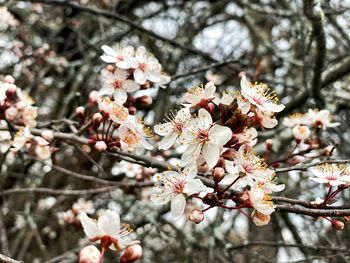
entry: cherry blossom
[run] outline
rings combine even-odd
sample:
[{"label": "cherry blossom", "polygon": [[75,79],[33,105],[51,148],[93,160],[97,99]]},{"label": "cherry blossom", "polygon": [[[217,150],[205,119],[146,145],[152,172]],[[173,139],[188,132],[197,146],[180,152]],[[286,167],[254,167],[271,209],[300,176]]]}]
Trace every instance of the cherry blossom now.
[{"label": "cherry blossom", "polygon": [[259,109],[262,111],[269,112],[278,112],[282,111],[285,107],[285,106],[281,104],[277,105],[277,98],[274,92],[269,90],[265,84],[258,84],[256,85],[252,84],[247,80],[245,76],[243,76],[241,80],[241,92],[242,96],[250,102],[250,104],[254,105]]},{"label": "cherry blossom", "polygon": [[238,170],[253,179],[261,182],[265,181],[266,178],[271,177],[274,175],[274,171],[268,168],[264,161],[254,153],[252,152],[250,148],[249,148],[244,145],[242,145],[239,149],[237,154],[235,160],[233,161],[238,168]]},{"label": "cherry blossom", "polygon": [[312,124],[312,120],[308,114],[298,113],[294,113],[283,119],[283,124],[288,127],[293,127],[297,125],[308,125]]},{"label": "cherry blossom", "polygon": [[183,105],[186,107],[193,107],[200,104],[204,104],[210,101],[215,99],[214,92],[215,94],[216,88],[213,82],[209,82],[203,87],[204,86],[199,86],[192,89],[184,95],[183,99],[185,102]]},{"label": "cherry blossom", "polygon": [[320,110],[320,111],[316,109],[309,109],[307,114],[308,116],[312,121],[312,123],[318,127],[320,127],[324,130],[328,127],[336,127],[340,125],[341,124],[337,122],[333,123],[331,121],[331,116],[329,111],[324,109],[325,110]]},{"label": "cherry blossom", "polygon": [[295,125],[293,129],[292,130],[294,136],[297,140],[302,141],[308,139],[311,134],[311,132],[309,128],[307,126],[303,125]]},{"label": "cherry blossom", "polygon": [[265,225],[269,222],[270,218],[270,216],[275,210],[273,204],[270,200],[270,198],[263,188],[261,184],[255,183],[257,184],[252,185],[250,190],[249,193],[249,198],[251,205],[255,210],[252,214],[253,218],[253,222],[258,226]]},{"label": "cherry blossom", "polygon": [[221,148],[231,139],[232,135],[231,129],[227,127],[218,125],[213,123],[212,118],[208,111],[201,108],[198,113],[198,117],[190,121],[190,122],[185,128],[180,138],[180,143],[188,146],[187,147],[186,150],[182,156],[181,161],[182,166],[185,166],[197,160],[198,156],[202,154],[208,165],[209,169],[213,168],[219,159],[220,153]]},{"label": "cherry blossom", "polygon": [[175,143],[177,138],[182,134],[183,129],[186,125],[191,117],[190,113],[188,108],[183,108],[176,113],[176,115],[172,114],[168,117],[169,122],[168,122],[161,124],[155,125],[154,129],[156,133],[164,137],[159,144],[159,149],[163,149],[164,150],[168,149]]},{"label": "cherry blossom", "polygon": [[23,148],[33,137],[33,136],[30,131],[30,129],[27,125],[27,127],[21,128],[19,129],[14,138],[12,145],[13,146],[12,150],[16,152]]},{"label": "cherry blossom", "polygon": [[194,166],[188,166],[180,173],[173,171],[167,171],[160,174],[156,175],[156,182],[157,192],[150,197],[152,201],[158,204],[164,204],[171,201],[171,214],[174,219],[180,218],[183,214],[185,209],[186,203],[186,196],[188,196],[199,193],[206,190],[206,186],[202,182],[200,179],[196,178],[197,172],[197,168]]},{"label": "cherry blossom", "polygon": [[110,210],[105,210],[99,217],[97,222],[87,216],[87,214],[83,212],[79,215],[84,231],[90,242],[100,242],[103,248],[109,248],[113,250],[121,251],[127,246],[134,243],[128,236],[132,231],[129,226],[123,227],[120,222],[119,214],[115,212]]},{"label": "cherry blossom", "polygon": [[127,92],[134,92],[141,88],[134,80],[128,79],[129,73],[125,70],[116,68],[113,73],[108,68],[101,71],[102,88],[99,92],[100,96],[107,95],[113,95],[115,101],[122,103],[122,104],[126,102],[127,98]]},{"label": "cherry blossom", "polygon": [[143,149],[152,150],[153,146],[148,142],[148,139],[153,136],[151,130],[147,127],[144,124],[141,120],[135,120],[129,121],[120,126],[119,130],[119,134],[121,146],[121,149],[125,151],[134,151],[137,153],[142,153]]},{"label": "cherry blossom", "polygon": [[122,69],[128,69],[136,67],[137,63],[134,57],[135,51],[133,47],[131,46],[123,47],[119,45],[114,50],[111,46],[104,45],[101,47],[104,52],[104,54],[100,57],[104,62],[109,63],[113,63],[118,67]]},{"label": "cherry blossom", "polygon": [[347,168],[345,165],[339,164],[322,164],[324,165],[319,165],[315,167],[311,167],[310,169],[311,173],[316,177],[310,177],[310,179],[318,183],[328,184],[331,186],[337,186],[346,184],[346,185],[350,184],[350,176],[346,174],[345,173],[345,172]]}]

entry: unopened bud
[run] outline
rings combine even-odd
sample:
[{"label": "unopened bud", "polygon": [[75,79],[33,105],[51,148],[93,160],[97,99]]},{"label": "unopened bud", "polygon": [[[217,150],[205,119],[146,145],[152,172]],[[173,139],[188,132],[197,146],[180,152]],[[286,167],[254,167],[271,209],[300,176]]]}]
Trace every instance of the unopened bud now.
[{"label": "unopened bud", "polygon": [[294,136],[297,141],[302,141],[307,139],[311,135],[311,131],[310,130],[307,126],[303,125],[296,125],[293,129],[292,131]]},{"label": "unopened bud", "polygon": [[211,205],[217,205],[219,201],[219,200],[216,194],[214,193],[208,193],[207,195],[202,198],[204,199],[202,199],[204,204]]},{"label": "unopened bud", "polygon": [[331,222],[333,227],[337,230],[343,230],[345,226],[345,225],[342,221],[338,220],[332,220]]},{"label": "unopened bud", "polygon": [[273,146],[273,140],[269,139],[268,139],[265,141],[266,145],[266,149],[267,151],[271,151]]},{"label": "unopened bud", "polygon": [[53,131],[49,130],[44,130],[43,132],[42,130],[41,137],[43,138],[47,141],[49,142],[53,140],[54,136],[54,135]]},{"label": "unopened bud", "polygon": [[100,152],[105,151],[107,148],[107,144],[103,141],[97,141],[95,145],[96,150]]},{"label": "unopened bud", "polygon": [[85,247],[80,251],[79,256],[79,263],[99,263],[101,259],[102,256],[100,252],[95,246],[91,245]]},{"label": "unopened bud", "polygon": [[137,109],[135,107],[131,106],[132,107],[128,107],[129,113],[131,115],[135,115],[137,111]]},{"label": "unopened bud", "polygon": [[132,244],[127,247],[124,253],[120,258],[120,263],[130,263],[134,262],[142,257],[142,247],[138,244]]},{"label": "unopened bud", "polygon": [[15,83],[15,79],[10,75],[6,75],[4,79],[5,84],[6,83],[13,84]]},{"label": "unopened bud", "polygon": [[198,224],[204,220],[204,214],[201,210],[197,209],[195,209],[190,213],[189,218],[190,220],[195,223]]},{"label": "unopened bud", "polygon": [[152,104],[153,100],[151,96],[145,95],[137,98],[136,99],[136,103],[138,103],[145,107],[146,107]]},{"label": "unopened bud", "polygon": [[82,117],[83,117],[85,112],[85,108],[82,106],[80,106],[76,108],[75,112],[77,116]]},{"label": "unopened bud", "polygon": [[336,155],[337,153],[337,151],[335,147],[336,146],[330,145],[326,147],[325,147],[322,152],[323,157],[324,156],[328,156],[327,157],[332,155]]},{"label": "unopened bud", "polygon": [[17,90],[17,86],[13,84],[9,84],[7,87],[6,95],[10,97],[14,95],[15,94]]},{"label": "unopened bud", "polygon": [[113,65],[109,65],[106,67],[106,71],[107,70],[111,72],[114,72],[114,68],[115,69]]},{"label": "unopened bud", "polygon": [[100,96],[99,96],[97,91],[95,90],[94,90],[90,92],[89,97],[89,103],[93,105],[97,103],[97,101]]},{"label": "unopened bud", "polygon": [[215,182],[219,182],[224,178],[225,174],[225,170],[221,167],[217,167],[212,171],[212,175]]},{"label": "unopened bud", "polygon": [[92,118],[93,123],[96,127],[97,126],[103,121],[103,117],[101,113],[95,113]]}]

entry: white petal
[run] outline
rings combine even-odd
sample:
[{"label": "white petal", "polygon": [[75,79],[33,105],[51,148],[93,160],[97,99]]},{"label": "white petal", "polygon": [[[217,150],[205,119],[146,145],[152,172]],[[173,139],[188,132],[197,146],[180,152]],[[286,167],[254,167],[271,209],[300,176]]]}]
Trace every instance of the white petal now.
[{"label": "white petal", "polygon": [[145,75],[143,71],[139,69],[136,69],[134,72],[134,78],[137,83],[141,85],[145,84],[146,80],[147,80]]},{"label": "white petal", "polygon": [[170,122],[166,122],[168,123],[159,124],[155,125],[154,128],[155,133],[160,134],[158,135],[164,136],[169,135],[173,130],[173,124]]},{"label": "white petal", "polygon": [[264,103],[264,107],[270,111],[274,112],[278,112],[282,111],[285,107],[286,106],[282,104],[278,105],[273,103],[266,102],[268,103]]},{"label": "white petal", "polygon": [[278,123],[278,121],[274,118],[267,117],[263,117],[262,122],[263,127],[267,128],[271,128],[275,127]]},{"label": "white petal", "polygon": [[212,118],[209,112],[206,110],[202,108],[198,110],[198,118],[202,127],[205,129],[207,129],[211,126],[212,122]]},{"label": "white petal", "polygon": [[177,194],[171,201],[171,214],[174,219],[178,219],[183,215],[185,208],[186,204],[186,200],[183,194]]},{"label": "white petal", "polygon": [[128,92],[134,92],[140,89],[139,83],[138,85],[135,81],[131,80],[125,80],[127,81],[123,81],[122,86],[123,90],[124,89]]},{"label": "white petal", "polygon": [[118,213],[115,212],[110,210],[107,210],[100,216],[97,223],[100,229],[102,229],[107,235],[114,236],[118,234],[120,229],[120,218],[118,214]]},{"label": "white petal", "polygon": [[117,52],[111,47],[106,45],[104,45],[101,47],[105,54],[109,55],[110,56],[115,56],[115,57],[117,56]]},{"label": "white petal", "polygon": [[81,213],[79,217],[85,233],[89,239],[93,239],[104,235],[104,233],[98,226],[95,221],[87,216],[86,213]]},{"label": "white petal", "polygon": [[218,125],[214,125],[209,131],[209,140],[216,143],[221,146],[226,144],[232,137],[232,132],[230,128],[223,126]]},{"label": "white petal", "polygon": [[185,194],[190,195],[201,192],[201,191],[205,191],[207,188],[200,179],[193,179],[187,182],[186,183],[184,189],[184,193],[187,193]]},{"label": "white petal", "polygon": [[210,82],[205,85],[204,93],[204,97],[205,99],[209,99],[212,98],[216,90],[216,88],[213,82]]},{"label": "white petal", "polygon": [[210,171],[210,169],[211,169],[217,164],[219,157],[220,154],[218,145],[214,143],[208,142],[210,143],[207,143],[203,146],[202,153],[206,161]]},{"label": "white petal", "polygon": [[145,74],[148,80],[153,81],[151,82],[157,83],[161,81],[161,76],[159,72],[155,71],[151,70],[153,71],[146,71]]},{"label": "white petal", "polygon": [[199,155],[201,150],[201,146],[197,144],[192,144],[194,145],[190,145],[183,154],[181,158],[181,165],[184,166],[185,166],[194,162],[196,162],[197,159]]},{"label": "white petal", "polygon": [[328,179],[316,177],[311,177],[310,179],[318,183],[327,183],[330,181]]},{"label": "white petal", "polygon": [[100,57],[102,61],[106,62],[107,63],[116,63],[117,59],[117,58],[112,56],[106,55],[101,55]]},{"label": "white petal", "polygon": [[126,70],[120,69],[117,68],[114,72],[114,78],[117,80],[121,81],[125,81],[127,78],[129,74]]},{"label": "white petal", "polygon": [[128,98],[126,91],[122,89],[115,89],[114,94],[114,100],[122,104],[124,104],[127,100],[127,96]]},{"label": "white petal", "polygon": [[173,146],[176,141],[177,137],[178,137],[176,133],[172,133],[168,135],[163,138],[159,144],[159,147],[157,147],[161,150],[166,150],[170,148],[172,146]]}]

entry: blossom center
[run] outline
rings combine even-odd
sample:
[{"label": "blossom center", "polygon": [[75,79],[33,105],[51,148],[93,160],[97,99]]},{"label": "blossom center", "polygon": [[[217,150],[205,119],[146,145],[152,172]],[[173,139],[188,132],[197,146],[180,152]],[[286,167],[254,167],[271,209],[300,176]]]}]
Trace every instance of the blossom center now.
[{"label": "blossom center", "polygon": [[209,135],[208,130],[199,129],[196,135],[196,140],[201,144],[205,144],[208,140],[209,142]]},{"label": "blossom center", "polygon": [[122,87],[122,81],[118,80],[117,80],[113,83],[113,87],[116,89],[117,89]]},{"label": "blossom center", "polygon": [[182,193],[184,189],[185,185],[185,182],[182,180],[180,180],[173,183],[173,191],[176,193]]}]

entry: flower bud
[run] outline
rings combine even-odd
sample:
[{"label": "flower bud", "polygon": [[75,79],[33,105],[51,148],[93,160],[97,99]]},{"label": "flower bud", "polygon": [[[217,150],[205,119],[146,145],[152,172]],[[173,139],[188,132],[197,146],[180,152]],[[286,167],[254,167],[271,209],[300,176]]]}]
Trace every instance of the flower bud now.
[{"label": "flower bud", "polygon": [[79,256],[79,263],[99,263],[101,259],[101,255],[102,256],[100,252],[95,246],[91,245],[85,247],[80,251]]},{"label": "flower bud", "polygon": [[44,130],[43,132],[42,130],[41,137],[43,138],[47,141],[49,142],[53,140],[54,136],[54,135],[53,131],[49,130]]},{"label": "flower bud", "polygon": [[99,124],[103,121],[103,117],[101,113],[95,113],[92,118],[93,123],[95,126],[99,126]]},{"label": "flower bud", "polygon": [[6,108],[5,115],[6,119],[11,122],[12,120],[13,122],[16,118],[18,114],[18,111],[16,107],[13,106],[9,107],[7,110]]},{"label": "flower bud", "polygon": [[212,175],[215,182],[219,182],[224,178],[225,174],[225,170],[221,167],[215,167],[213,171],[212,170]]},{"label": "flower bud", "polygon": [[99,96],[97,91],[95,90],[94,90],[90,92],[89,96],[88,100],[89,98],[89,103],[93,105],[97,103],[97,101],[100,96]]},{"label": "flower bud", "polygon": [[137,109],[135,107],[131,106],[132,107],[128,107],[129,113],[131,115],[135,115],[137,111]]},{"label": "flower bud", "polygon": [[114,72],[115,69],[113,65],[108,65],[106,68],[106,70],[111,71],[109,72]]},{"label": "flower bud", "polygon": [[266,145],[266,149],[267,151],[271,151],[273,146],[273,140],[269,139],[268,139],[265,141]]},{"label": "flower bud", "polygon": [[9,84],[7,87],[6,95],[10,97],[14,95],[15,94],[17,90],[17,86],[13,84]]},{"label": "flower bud", "polygon": [[190,213],[189,218],[190,220],[195,223],[198,224],[204,220],[204,214],[201,210],[197,209],[195,209]]},{"label": "flower bud", "polygon": [[345,225],[342,221],[338,220],[332,220],[331,222],[333,227],[337,230],[343,230],[345,226]]},{"label": "flower bud", "polygon": [[85,108],[82,106],[80,106],[76,108],[75,112],[78,117],[83,117],[85,112]]},{"label": "flower bud", "polygon": [[127,247],[124,253],[120,258],[120,263],[130,263],[134,262],[142,257],[142,247],[138,244],[132,244]]},{"label": "flower bud", "polygon": [[296,125],[293,129],[292,131],[294,136],[296,140],[302,141],[306,139],[311,135],[311,131],[310,130],[307,126],[303,125]]},{"label": "flower bud", "polygon": [[13,84],[15,83],[15,79],[10,75],[6,75],[4,79],[5,84],[6,83]]},{"label": "flower bud", "polygon": [[101,152],[106,150],[107,148],[107,144],[103,141],[97,141],[95,145],[95,147],[97,150],[97,151]]},{"label": "flower bud", "polygon": [[152,104],[153,100],[151,96],[145,95],[142,96],[137,98],[136,99],[136,103],[138,103],[145,107],[146,107]]}]

